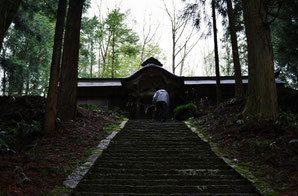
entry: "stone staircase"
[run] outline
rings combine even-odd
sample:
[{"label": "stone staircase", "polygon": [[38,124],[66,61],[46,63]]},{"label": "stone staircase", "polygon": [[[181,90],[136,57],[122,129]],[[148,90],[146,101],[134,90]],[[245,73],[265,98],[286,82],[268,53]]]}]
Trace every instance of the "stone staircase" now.
[{"label": "stone staircase", "polygon": [[245,179],[212,152],[208,144],[204,142],[194,133],[187,128],[183,123],[175,121],[171,121],[163,123],[152,120],[130,120],[123,129],[115,137],[111,142],[109,146],[98,159],[90,170],[74,190],[73,195],[93,196],[98,195],[199,195],[207,196],[212,195],[260,195],[260,193]]}]

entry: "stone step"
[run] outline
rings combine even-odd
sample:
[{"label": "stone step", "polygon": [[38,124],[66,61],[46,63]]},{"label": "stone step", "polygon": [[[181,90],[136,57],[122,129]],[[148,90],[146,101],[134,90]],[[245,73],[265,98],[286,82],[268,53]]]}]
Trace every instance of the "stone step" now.
[{"label": "stone step", "polygon": [[140,169],[120,168],[115,169],[113,168],[109,168],[95,167],[97,168],[93,168],[92,173],[95,174],[106,174],[104,173],[113,174],[125,174],[148,175],[146,174],[155,175],[176,175],[197,176],[208,176],[229,175],[235,175],[235,171],[231,169],[227,170],[211,169],[162,169],[164,170],[158,169]]},{"label": "stone step", "polygon": [[122,146],[128,145],[126,146],[135,145],[141,146],[148,145],[152,145],[165,146],[169,146],[173,145],[182,146],[191,145],[195,146],[195,145],[199,146],[203,146],[210,147],[203,144],[202,144],[196,141],[164,141],[166,140],[160,141],[154,141],[156,140],[148,141],[150,140],[146,141],[130,140],[132,141],[113,141],[109,144],[112,145],[118,144]]},{"label": "stone step", "polygon": [[188,180],[193,180],[210,179],[208,180],[217,179],[223,180],[230,179],[228,180],[235,179],[241,179],[239,175],[235,174],[227,175],[212,175],[208,176],[204,175],[193,175],[173,174],[120,174],[115,174],[101,173],[90,171],[86,177],[85,179],[89,179],[91,180],[98,179],[96,180],[105,179],[126,179],[145,180],[143,179],[150,180],[159,180],[166,179],[164,180],[170,179],[183,180],[181,179]]},{"label": "stone step", "polygon": [[150,150],[146,149],[142,150],[133,150],[135,149],[130,150],[120,149],[115,149],[114,147],[113,151],[111,148],[109,148],[105,150],[104,153],[116,153],[123,154],[121,153],[128,154],[178,154],[176,155],[181,154],[214,154],[210,149],[204,150],[206,149],[192,150],[193,149],[185,150],[178,149],[172,150],[166,150],[168,151],[158,149],[154,150]]},{"label": "stone step", "polygon": [[181,151],[196,150],[204,150],[209,151],[210,149],[206,146],[199,146],[191,145],[193,146],[179,145],[181,146],[175,145],[147,145],[149,146],[143,145],[110,145],[108,149],[111,150],[120,150],[118,149],[125,150],[157,150],[170,151],[177,150]]},{"label": "stone step", "polygon": [[242,185],[246,185],[249,183],[245,180],[235,179],[220,179],[222,180],[214,179],[196,179],[192,180],[184,179],[160,179],[162,180],[156,179],[151,180],[143,179],[145,180],[135,179],[95,179],[91,180],[90,179],[86,180],[82,180],[81,185],[86,184],[109,185],[116,185],[114,184],[121,185],[137,185],[135,186],[142,185],[154,186],[159,185],[173,185],[178,186],[197,185],[195,186],[204,185],[235,185],[233,184]]},{"label": "stone step", "polygon": [[223,164],[225,163],[221,160],[217,160],[215,159],[212,161],[201,160],[195,161],[191,161],[193,162],[182,160],[176,160],[174,161],[169,159],[167,160],[151,161],[153,160],[136,160],[138,159],[133,160],[129,160],[113,159],[108,159],[110,160],[104,159],[99,159],[98,162],[101,163],[114,163],[131,164],[131,165],[138,164],[143,164],[162,165],[174,165],[181,164],[179,165],[185,164],[185,165],[189,164],[193,165],[198,164],[212,165],[213,164]]},{"label": "stone step", "polygon": [[217,158],[215,154],[207,154],[209,153],[203,154],[165,154],[167,153],[161,154],[152,154],[154,153],[148,154],[143,154],[125,153],[116,153],[110,152],[106,153],[106,152],[102,154],[102,156],[103,158],[116,157],[114,158],[119,157],[117,158],[124,157],[141,158],[170,158],[174,159],[178,158],[197,158],[201,159],[208,158]]},{"label": "stone step", "polygon": [[220,161],[220,162],[222,161],[217,159],[219,158],[213,157],[176,157],[174,161],[173,158],[174,157],[149,157],[137,156],[133,157],[133,156],[130,157],[126,156],[128,157],[121,156],[123,157],[115,156],[110,156],[106,155],[102,157],[105,158],[106,158],[111,161],[131,161],[146,162],[150,161],[155,162],[177,162],[175,163],[182,162],[207,162],[214,163]]},{"label": "stone step", "polygon": [[231,169],[230,167],[225,164],[211,164],[213,165],[207,164],[190,164],[192,163],[183,164],[163,165],[159,164],[155,165],[149,164],[133,164],[113,163],[104,163],[100,162],[95,164],[97,168],[98,167],[111,168],[111,169],[120,168],[139,169]]},{"label": "stone step", "polygon": [[[156,196],[156,193],[120,193],[122,194],[116,193],[103,193],[85,192],[81,192],[79,193],[75,193],[72,195],[77,196],[120,196],[118,195],[125,196]],[[191,196],[260,196],[260,194],[256,193],[189,193],[186,195]],[[176,196],[185,196],[185,194],[184,193],[180,193],[164,194],[160,193],[157,195],[162,196],[169,196],[167,195]]]},{"label": "stone step", "polygon": [[251,186],[247,185],[240,185],[236,186],[232,185],[213,185],[191,186],[174,186],[166,185],[150,186],[132,185],[134,186],[126,185],[106,185],[88,184],[84,184],[83,186],[79,185],[77,190],[79,191],[88,192],[93,192],[120,193],[153,193],[158,194],[163,193],[161,194],[181,193],[185,194],[192,193],[250,193],[255,191]]},{"label": "stone step", "polygon": [[154,131],[146,130],[141,131],[143,132],[139,131],[124,131],[120,133],[116,137],[116,138],[120,138],[120,137],[124,136],[124,138],[133,137],[141,137],[142,135],[146,138],[147,137],[158,137],[158,136],[163,138],[170,137],[188,137],[193,138],[191,137],[197,136],[195,134],[191,132],[189,133],[185,132],[185,129],[184,132],[177,132],[169,131],[159,130],[152,132]]},{"label": "stone step", "polygon": [[159,137],[157,136],[151,137],[148,136],[143,138],[139,137],[126,137],[116,138],[113,140],[112,141],[144,141],[153,141],[157,142],[170,141],[193,141],[204,144],[206,142],[203,142],[197,138],[191,137],[180,136],[172,137]]}]

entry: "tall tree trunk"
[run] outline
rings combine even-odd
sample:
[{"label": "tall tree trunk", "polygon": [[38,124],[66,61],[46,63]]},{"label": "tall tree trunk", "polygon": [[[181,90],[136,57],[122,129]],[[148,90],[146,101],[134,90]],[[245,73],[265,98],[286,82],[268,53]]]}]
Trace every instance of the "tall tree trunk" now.
[{"label": "tall tree trunk", "polygon": [[105,73],[105,72],[107,61],[108,50],[110,45],[110,42],[112,35],[113,34],[109,33],[108,39],[106,47],[103,46],[102,50],[101,48],[101,53],[103,60],[102,76],[102,78],[104,77]]},{"label": "tall tree trunk", "polygon": [[93,72],[93,58],[92,54],[94,49],[93,46],[93,42],[90,38],[91,43],[89,44],[91,45],[90,48],[90,78],[92,78]]},{"label": "tall tree trunk", "polygon": [[6,92],[7,79],[6,78],[6,71],[4,68],[3,73],[2,84],[2,88],[3,96],[5,96]]},{"label": "tall tree trunk", "polygon": [[62,50],[63,36],[65,20],[67,4],[67,0],[59,0],[58,8],[57,13],[56,29],[55,30],[54,42],[52,58],[48,93],[46,103],[45,115],[44,117],[43,132],[47,134],[52,132],[55,131],[56,127],[57,104],[58,92],[59,73],[60,69],[61,56]]},{"label": "tall tree trunk", "polygon": [[183,72],[183,70],[185,62],[186,52],[187,52],[186,49],[187,51],[186,47],[186,43],[183,47],[183,54],[181,63],[180,68],[180,76],[182,76]]},{"label": "tall tree trunk", "polygon": [[235,89],[235,97],[238,99],[242,99],[244,94],[243,89],[242,79],[241,72],[241,67],[239,59],[238,49],[238,45],[236,32],[235,27],[235,23],[232,5],[232,1],[231,0],[227,0],[228,15],[229,21],[230,33],[231,39],[232,51],[234,67]]},{"label": "tall tree trunk", "polygon": [[7,77],[6,79],[7,73],[7,66],[5,60],[6,54],[6,50],[3,50],[2,53],[2,63],[1,61],[3,68],[3,73],[2,84],[2,88],[3,96],[5,96],[7,83]]},{"label": "tall tree trunk", "polygon": [[100,71],[101,67],[100,54],[100,48],[98,51],[98,78],[102,77],[101,76]]},{"label": "tall tree trunk", "polygon": [[79,48],[82,11],[84,0],[70,0],[69,5],[68,13],[67,15],[66,30],[64,38],[63,55],[62,59],[61,72],[61,76],[59,88],[58,105],[58,115],[62,121],[72,120],[75,118],[77,106],[77,88],[78,68]]},{"label": "tall tree trunk", "polygon": [[267,118],[276,119],[278,112],[277,95],[274,74],[273,51],[270,33],[270,28],[267,22],[267,14],[265,9],[263,0],[243,0],[242,3],[243,8],[248,50],[248,71],[249,75],[248,92],[248,98],[243,112],[244,116],[253,115],[258,115],[260,119]]},{"label": "tall tree trunk", "polygon": [[30,75],[28,71],[26,81],[25,95],[26,96],[28,96],[29,92],[30,88],[29,90],[30,86]]},{"label": "tall tree trunk", "polygon": [[217,103],[218,105],[221,101],[221,93],[220,80],[219,63],[218,49],[217,38],[217,34],[216,19],[215,8],[215,4],[214,0],[212,0],[212,11],[213,23],[214,41],[214,45],[215,61],[216,79],[216,93]]},{"label": "tall tree trunk", "polygon": [[14,18],[15,17],[19,7],[22,0],[0,0],[0,52],[2,48],[2,45],[5,34],[7,31]]},{"label": "tall tree trunk", "polygon": [[175,73],[175,61],[176,57],[175,59],[176,49],[175,51],[176,47],[176,33],[174,28],[172,26],[172,45],[173,43],[172,48],[172,71],[174,75]]},{"label": "tall tree trunk", "polygon": [[110,77],[114,78],[114,70],[115,56],[115,35],[113,35],[112,42],[112,59],[111,72],[112,76]]}]

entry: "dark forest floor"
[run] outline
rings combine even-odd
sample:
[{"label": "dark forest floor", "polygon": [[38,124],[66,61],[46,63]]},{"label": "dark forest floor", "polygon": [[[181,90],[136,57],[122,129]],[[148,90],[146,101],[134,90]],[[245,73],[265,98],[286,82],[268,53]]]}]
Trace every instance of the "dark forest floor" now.
[{"label": "dark forest floor", "polygon": [[[89,156],[93,148],[98,144],[100,140],[106,137],[110,132],[103,128],[113,124],[119,124],[119,119],[107,113],[98,113],[80,108],[76,121],[60,124],[58,131],[50,135],[43,135],[39,132],[44,111],[44,99],[40,97],[30,97],[14,98],[0,97],[0,142],[1,146],[0,157],[0,196],[13,195],[46,195],[56,186],[61,186],[66,177]],[[211,142],[216,143],[227,158],[232,160],[243,168],[252,171],[254,175],[258,177],[259,181],[270,184],[279,195],[297,195],[298,179],[298,133],[297,114],[282,112],[278,121],[258,121],[252,116],[250,120],[242,121],[240,113],[244,107],[243,103],[229,100],[216,107],[205,108],[203,116],[191,119],[193,125],[199,128]]]},{"label": "dark forest floor", "polygon": [[[253,180],[256,185],[267,195],[289,195],[298,196],[298,115],[296,111],[281,112],[279,118],[275,121],[266,120],[258,121],[256,116],[252,116],[248,119],[242,120],[241,113],[244,107],[243,103],[233,99],[224,102],[216,107],[209,107],[207,111],[201,111],[205,114],[196,118],[191,118],[189,122],[194,126],[198,128],[205,138],[216,145],[222,155],[226,158],[240,171]],[[271,187],[274,191],[265,189]],[[296,106],[290,109],[298,109]]]},{"label": "dark forest floor", "polygon": [[[0,196],[13,195],[45,195],[51,191],[55,186],[61,186],[66,177],[73,172],[75,168],[82,164],[92,151],[92,148],[96,147],[102,139],[104,139],[110,132],[103,128],[113,123],[118,124],[120,120],[108,114],[101,114],[85,109],[79,108],[76,121],[61,124],[60,122],[58,131],[49,135],[42,135],[39,130],[44,112],[44,98],[38,97],[34,97],[10,98],[0,97],[0,105],[1,109],[0,120],[0,140],[2,147],[0,153]],[[8,145],[9,151],[4,145],[3,138]]]}]

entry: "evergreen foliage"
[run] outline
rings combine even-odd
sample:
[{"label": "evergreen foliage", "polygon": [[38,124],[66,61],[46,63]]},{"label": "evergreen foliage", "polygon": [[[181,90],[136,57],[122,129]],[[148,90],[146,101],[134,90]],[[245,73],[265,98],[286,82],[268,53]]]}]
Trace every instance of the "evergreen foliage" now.
[{"label": "evergreen foliage", "polygon": [[[298,55],[297,51],[298,45],[298,38],[297,40],[298,32],[298,2],[291,0],[284,0],[277,18],[271,25],[272,33],[272,41],[274,52],[275,62],[275,66],[278,78],[288,83],[289,86],[298,89]],[[276,6],[272,9],[275,11],[278,9]],[[270,17],[273,18],[273,16]]]},{"label": "evergreen foliage", "polygon": [[195,104],[189,103],[190,104],[182,105],[181,105],[177,107],[173,110],[174,114],[174,119],[179,120],[185,120],[191,117],[192,117],[196,116],[197,112],[197,108]]},{"label": "evergreen foliage", "polygon": [[[0,95],[20,96],[25,95],[46,95],[50,72],[55,25],[57,14],[58,2],[54,0],[44,1],[30,0],[22,1],[16,16],[6,34],[0,56],[0,72],[1,76]],[[127,26],[128,12],[121,12],[120,9],[114,9],[102,20],[95,16],[90,18],[86,17],[82,18],[80,45],[79,67],[78,68],[80,78],[88,78],[103,77],[107,78],[116,77],[124,77],[133,73],[140,68],[141,56],[140,54],[141,46],[138,35],[132,29]],[[165,58],[159,46],[154,44],[148,44],[144,50],[145,54],[164,60]],[[90,6],[90,1],[85,1],[83,11],[87,11]]]}]

